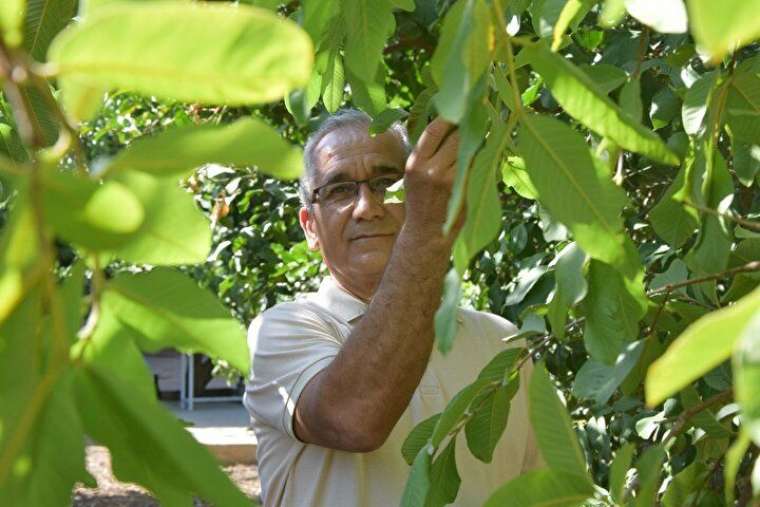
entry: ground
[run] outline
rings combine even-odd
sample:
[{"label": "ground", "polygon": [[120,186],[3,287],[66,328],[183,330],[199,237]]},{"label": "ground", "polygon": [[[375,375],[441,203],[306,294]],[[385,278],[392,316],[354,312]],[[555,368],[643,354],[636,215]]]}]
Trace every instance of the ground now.
[{"label": "ground", "polygon": [[[87,469],[97,481],[98,485],[96,489],[86,488],[79,484],[74,489],[72,503],[73,507],[158,507],[159,503],[142,488],[135,485],[118,482],[112,474],[111,467],[110,455],[105,447],[90,444],[87,448]],[[245,465],[240,464],[223,467],[240,489],[251,498],[258,501],[261,490],[257,469],[255,465]],[[204,506],[209,505],[202,502],[196,501],[196,506]]]}]

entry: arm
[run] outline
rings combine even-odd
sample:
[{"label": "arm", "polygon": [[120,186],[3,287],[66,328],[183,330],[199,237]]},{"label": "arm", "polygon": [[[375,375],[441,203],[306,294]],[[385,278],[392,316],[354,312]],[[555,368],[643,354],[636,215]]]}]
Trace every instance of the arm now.
[{"label": "arm", "polygon": [[426,368],[432,348],[434,335],[433,318],[440,301],[444,276],[448,266],[454,232],[447,238],[441,233],[453,181],[458,145],[458,134],[450,124],[437,119],[428,127],[407,163],[405,175],[406,201],[406,220],[397,238],[394,249],[381,281],[366,313],[356,326],[333,362],[311,380],[297,401],[293,426],[298,438],[305,442],[345,451],[368,452],[381,446],[406,408]]}]

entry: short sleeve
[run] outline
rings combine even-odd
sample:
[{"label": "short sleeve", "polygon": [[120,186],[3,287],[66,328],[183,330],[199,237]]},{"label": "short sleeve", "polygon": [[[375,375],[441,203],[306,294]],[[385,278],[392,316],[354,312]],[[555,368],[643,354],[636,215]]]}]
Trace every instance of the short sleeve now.
[{"label": "short sleeve", "polygon": [[334,328],[305,302],[293,302],[278,305],[264,312],[251,323],[248,334],[248,343],[251,356],[251,370],[246,390],[244,403],[250,414],[259,423],[266,424],[295,438],[293,427],[294,410],[301,393],[310,380],[330,363],[340,350],[341,343]]}]

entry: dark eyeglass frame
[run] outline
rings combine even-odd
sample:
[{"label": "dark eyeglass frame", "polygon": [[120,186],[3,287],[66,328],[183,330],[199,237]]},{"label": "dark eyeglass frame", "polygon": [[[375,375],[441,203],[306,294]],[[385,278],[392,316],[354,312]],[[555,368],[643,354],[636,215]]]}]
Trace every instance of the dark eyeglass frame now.
[{"label": "dark eyeglass frame", "polygon": [[382,179],[391,178],[395,178],[394,184],[403,178],[403,174],[399,173],[388,173],[361,180],[350,180],[334,181],[317,187],[312,190],[311,199],[312,204],[321,202],[320,201],[318,192],[324,188],[333,185],[352,183],[356,185],[356,190],[354,193],[353,200],[355,200],[359,192],[359,188],[362,183],[365,183],[369,186],[370,190],[374,192],[371,182]]}]

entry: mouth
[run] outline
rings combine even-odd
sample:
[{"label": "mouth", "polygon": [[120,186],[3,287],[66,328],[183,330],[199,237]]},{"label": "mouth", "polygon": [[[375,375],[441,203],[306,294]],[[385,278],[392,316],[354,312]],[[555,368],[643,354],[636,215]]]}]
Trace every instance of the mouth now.
[{"label": "mouth", "polygon": [[352,237],[352,241],[359,240],[373,239],[382,238],[389,238],[395,236],[392,234],[363,234]]}]

